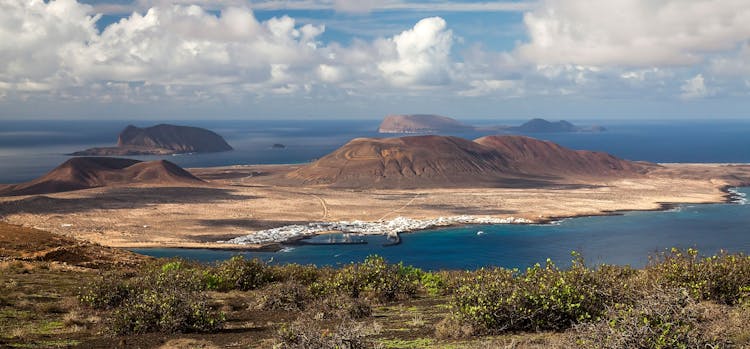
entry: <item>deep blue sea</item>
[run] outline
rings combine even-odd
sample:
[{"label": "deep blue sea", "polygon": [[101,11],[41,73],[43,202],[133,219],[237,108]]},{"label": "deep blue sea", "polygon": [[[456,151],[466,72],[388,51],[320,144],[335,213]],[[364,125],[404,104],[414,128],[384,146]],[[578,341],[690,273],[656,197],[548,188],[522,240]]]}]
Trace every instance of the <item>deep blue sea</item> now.
[{"label": "deep blue sea", "polygon": [[[604,151],[626,159],[659,162],[750,162],[750,121],[599,121],[574,121],[580,125],[600,124],[609,130],[601,133],[537,134],[532,136],[556,142],[571,148]],[[165,158],[184,167],[198,167],[243,164],[268,164],[308,162],[329,153],[355,137],[385,137],[376,132],[380,120],[289,120],[271,121],[257,120],[239,121],[193,120],[163,122],[209,128],[223,136],[236,150],[230,152],[156,157],[136,157],[143,160]],[[0,183],[12,183],[30,180],[44,174],[67,159],[66,153],[97,146],[115,146],[118,133],[129,124],[143,127],[154,125],[154,121],[5,121],[0,121]],[[469,124],[502,125],[518,125],[526,120],[463,120]],[[455,135],[467,138],[476,138],[488,134],[474,132]],[[270,149],[275,142],[286,145],[287,149]]]},{"label": "deep blue sea", "polygon": [[[383,248],[384,236],[367,237],[368,245],[324,245],[288,247],[280,252],[256,252],[243,254],[250,257],[257,257],[277,263],[296,263],[334,266],[354,261],[360,261],[370,254],[378,254],[393,262],[401,262],[429,270],[448,269],[474,269],[485,266],[515,267],[522,268],[551,259],[560,265],[568,265],[571,259],[571,251],[578,251],[591,264],[614,264],[642,266],[648,262],[648,257],[672,247],[699,249],[701,253],[712,254],[722,250],[750,253],[750,204],[703,204],[699,205],[684,205],[668,211],[635,211],[616,216],[585,217],[566,219],[554,224],[538,225],[492,225],[437,229],[401,235],[402,244]],[[208,262],[226,259],[239,253],[227,251],[161,249],[148,249],[135,251],[157,257],[178,256]],[[750,194],[750,188],[741,188],[741,192]],[[317,236],[316,240],[326,240],[329,236]]]},{"label": "deep blue sea", "polygon": [[[696,247],[708,254],[722,249],[750,253],[750,205],[717,204],[680,206],[677,210],[662,212],[631,212],[624,215],[568,219],[554,225],[507,225],[449,228],[403,235],[403,244],[392,247],[381,247],[382,237],[371,237],[368,245],[330,246],[298,246],[276,253],[248,253],[279,263],[293,262],[332,265],[362,260],[366,255],[378,253],[395,262],[401,261],[427,269],[475,268],[483,266],[524,267],[550,258],[561,264],[569,263],[571,250],[580,251],[589,262],[644,265],[649,255],[669,247]],[[570,148],[604,151],[626,159],[659,162],[723,162],[750,163],[750,121],[640,121],[575,121],[581,125],[600,124],[609,130],[601,133],[539,134],[532,136],[559,143]],[[195,167],[252,164],[303,163],[321,157],[355,137],[384,137],[376,133],[379,120],[352,120],[204,121],[165,121],[169,123],[206,127],[222,135],[236,149],[232,152],[155,157],[137,157],[144,160],[164,158],[186,167]],[[11,183],[29,180],[42,175],[69,158],[64,154],[91,147],[115,145],[118,132],[127,125],[150,126],[155,122],[137,121],[0,121],[0,183]],[[194,250],[166,250],[152,249],[139,252],[159,256],[181,256],[204,261],[213,261],[227,258],[237,252]],[[525,120],[464,120],[472,124],[517,125]],[[477,138],[485,133],[454,134],[467,138]],[[271,149],[274,143],[286,144],[286,149]]]}]

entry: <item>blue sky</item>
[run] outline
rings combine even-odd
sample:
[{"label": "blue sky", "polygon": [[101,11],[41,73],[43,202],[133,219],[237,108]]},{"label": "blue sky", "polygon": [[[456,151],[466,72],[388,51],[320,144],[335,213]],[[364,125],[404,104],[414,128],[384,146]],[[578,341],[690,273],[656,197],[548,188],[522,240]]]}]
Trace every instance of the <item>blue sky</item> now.
[{"label": "blue sky", "polygon": [[530,117],[578,119],[748,118],[750,83],[750,3],[743,0],[601,0],[554,0],[487,2],[463,1],[433,2],[401,0],[296,0],[292,1],[198,0],[75,1],[0,0],[0,119],[101,118],[170,119],[378,118],[390,113],[435,113],[461,118],[520,119]]}]

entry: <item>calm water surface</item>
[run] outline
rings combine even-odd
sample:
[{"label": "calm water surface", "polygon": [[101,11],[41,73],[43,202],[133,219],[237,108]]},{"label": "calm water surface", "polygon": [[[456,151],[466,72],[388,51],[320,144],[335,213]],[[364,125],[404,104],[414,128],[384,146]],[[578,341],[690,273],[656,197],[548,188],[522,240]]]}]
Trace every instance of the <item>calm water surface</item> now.
[{"label": "calm water surface", "polygon": [[[626,159],[659,162],[750,162],[750,121],[737,120],[733,121],[610,121],[602,123],[609,130],[601,133],[534,134],[533,137],[550,140],[574,149],[605,151]],[[144,160],[167,159],[185,167],[201,167],[243,164],[274,164],[307,162],[323,156],[356,137],[377,137],[394,136],[375,133],[380,120],[292,120],[270,121],[257,120],[237,121],[165,121],[169,123],[205,127],[222,135],[236,150],[229,152],[175,156],[150,156],[132,157]],[[113,146],[120,131],[129,124],[145,127],[157,123],[153,121],[15,121],[0,120],[0,183],[12,183],[30,180],[44,174],[69,158],[64,154],[92,147]],[[466,123],[517,125],[526,120],[492,120],[470,121]],[[486,135],[486,133],[471,132],[453,134],[471,139]],[[287,149],[270,149],[274,143],[286,144]],[[575,121],[581,125],[602,124],[596,121]]]},{"label": "calm water surface", "polygon": [[[392,261],[401,261],[428,269],[453,268],[473,268],[490,265],[509,267],[523,267],[550,258],[561,263],[568,263],[570,250],[580,251],[591,262],[643,265],[654,251],[674,246],[699,248],[709,254],[723,248],[733,251],[750,252],[750,206],[730,205],[682,206],[677,212],[634,212],[621,216],[568,219],[557,225],[531,226],[477,226],[436,230],[403,235],[403,245],[382,248],[382,237],[370,237],[368,245],[294,247],[278,253],[255,253],[249,254],[283,263],[292,262],[334,265],[359,260],[372,253],[382,254]],[[534,137],[550,140],[571,148],[604,151],[627,159],[660,162],[731,162],[750,163],[750,121],[723,121],[575,121],[580,125],[602,124],[609,130],[601,133],[535,134]],[[143,160],[167,159],[185,167],[198,167],[246,164],[301,163],[321,157],[356,137],[384,137],[375,132],[380,120],[339,120],[225,121],[166,121],[170,123],[209,128],[223,136],[236,150],[230,152],[158,157],[136,157]],[[15,121],[1,120],[0,125],[0,184],[26,181],[42,175],[69,158],[64,154],[91,147],[115,145],[118,132],[129,124],[145,127],[156,123],[151,121]],[[163,256],[181,256],[206,261],[213,261],[228,258],[233,252],[193,250],[149,250],[142,253]],[[470,121],[466,123],[517,125],[526,120]],[[472,139],[486,134],[473,132],[454,135]],[[270,149],[274,143],[286,144],[286,149]]]},{"label": "calm water surface", "polygon": [[[625,264],[641,266],[648,262],[648,255],[673,247],[694,247],[707,254],[723,250],[750,253],[750,204],[708,204],[704,205],[684,205],[669,211],[628,212],[620,216],[609,216],[574,218],[548,225],[496,225],[438,229],[402,235],[402,245],[382,248],[385,237],[368,237],[368,245],[296,246],[277,252],[242,253],[250,257],[258,257],[278,263],[310,263],[318,265],[335,265],[362,260],[369,254],[380,254],[392,262],[402,261],[408,264],[427,269],[472,269],[484,266],[525,267],[549,258],[563,265],[569,264],[571,251],[578,251],[591,263]],[[238,253],[225,251],[172,249],[140,249],[134,251],[158,257],[176,256],[208,262],[226,259]],[[750,188],[741,188],[740,192],[749,194]],[[328,239],[322,235],[316,239]]]}]

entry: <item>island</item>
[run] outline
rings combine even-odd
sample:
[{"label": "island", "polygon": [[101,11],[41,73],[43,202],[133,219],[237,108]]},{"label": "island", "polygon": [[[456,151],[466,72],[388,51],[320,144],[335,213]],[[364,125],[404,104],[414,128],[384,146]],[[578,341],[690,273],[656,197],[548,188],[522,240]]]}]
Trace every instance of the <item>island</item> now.
[{"label": "island", "polygon": [[596,125],[588,127],[583,127],[577,126],[568,121],[564,120],[553,122],[538,118],[532,119],[518,126],[474,126],[466,124],[452,118],[444,116],[425,114],[415,114],[413,115],[390,115],[385,117],[378,128],[378,133],[391,134],[405,134],[458,133],[469,132],[473,131],[494,133],[498,132],[507,133],[520,133],[524,134],[543,133],[582,132],[601,132],[606,131],[606,128]]},{"label": "island", "polygon": [[553,133],[576,132],[602,132],[606,130],[603,126],[593,126],[586,128],[577,126],[565,120],[561,120],[556,122],[551,122],[544,119],[536,118],[516,127],[508,127],[509,131],[524,133]]},{"label": "island", "polygon": [[384,118],[378,129],[378,133],[400,133],[404,134],[413,133],[426,133],[447,132],[470,131],[474,129],[474,126],[467,125],[449,117],[436,115],[424,114],[414,114],[412,115],[389,115]]},{"label": "island", "polygon": [[72,153],[73,156],[121,156],[144,155],[162,155],[229,151],[233,149],[221,136],[214,132],[203,128],[165,124],[161,124],[150,127],[142,128],[131,125],[127,126],[118,136],[117,147],[98,147]]},{"label": "island", "polygon": [[412,136],[392,138],[357,138],[312,163],[272,165],[236,165],[221,167],[181,169],[164,162],[139,162],[135,160],[76,158],[34,181],[0,187],[0,215],[5,222],[36,228],[112,247],[143,248],[281,249],[281,244],[309,236],[336,231],[390,235],[438,226],[473,224],[516,224],[545,223],[565,217],[605,215],[624,210],[661,210],[672,204],[724,202],[737,199],[729,188],[750,184],[750,166],[727,164],[659,164],[623,159],[603,152],[568,149],[552,142],[517,135],[493,135],[475,139],[447,136]]}]

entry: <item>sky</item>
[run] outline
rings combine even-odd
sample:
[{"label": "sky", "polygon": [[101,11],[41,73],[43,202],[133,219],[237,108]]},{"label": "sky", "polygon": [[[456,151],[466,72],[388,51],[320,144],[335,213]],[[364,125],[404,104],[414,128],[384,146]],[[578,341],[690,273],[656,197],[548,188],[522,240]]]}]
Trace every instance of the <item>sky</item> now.
[{"label": "sky", "polygon": [[750,0],[540,0],[536,1],[314,0],[52,0],[0,0],[0,119],[337,119],[376,119],[388,114],[432,113],[467,119],[517,119],[536,117],[555,119],[750,119]]}]

